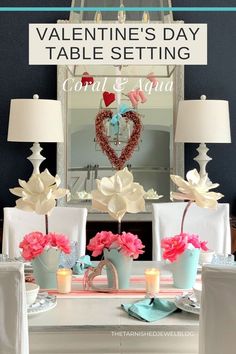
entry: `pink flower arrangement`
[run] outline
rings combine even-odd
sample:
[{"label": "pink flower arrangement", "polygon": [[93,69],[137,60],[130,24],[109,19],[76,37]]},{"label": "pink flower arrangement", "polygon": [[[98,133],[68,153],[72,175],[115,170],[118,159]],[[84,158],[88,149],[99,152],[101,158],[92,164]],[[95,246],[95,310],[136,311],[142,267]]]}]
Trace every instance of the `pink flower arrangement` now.
[{"label": "pink flower arrangement", "polygon": [[166,259],[172,262],[176,261],[179,256],[187,249],[190,248],[189,245],[192,245],[192,247],[200,249],[207,251],[208,249],[206,245],[208,243],[205,241],[200,241],[198,235],[192,235],[185,233],[181,233],[178,235],[176,235],[172,237],[169,237],[162,239],[161,244],[161,248],[163,248],[164,249],[163,254],[163,259]]},{"label": "pink flower arrangement", "polygon": [[63,252],[67,254],[69,254],[71,250],[70,247],[70,243],[69,238],[62,234],[50,233],[46,235],[44,235],[48,237],[50,246],[52,247],[56,247],[59,249]]},{"label": "pink flower arrangement", "polygon": [[145,247],[142,243],[142,242],[138,237],[137,235],[133,235],[132,233],[126,233],[124,232],[120,235],[118,235],[118,239],[117,241],[119,246],[117,246],[121,249],[121,253],[122,253],[127,256],[134,257],[132,258],[137,259],[139,256],[139,254],[143,254],[145,252],[141,249]]},{"label": "pink flower arrangement", "polygon": [[25,260],[29,260],[30,261],[42,254],[44,250],[48,249],[52,247],[56,248],[60,250],[65,253],[69,254],[71,250],[70,249],[70,242],[67,236],[53,233],[51,233],[44,235],[43,233],[39,232],[32,232],[32,233],[25,235],[24,239],[21,241],[19,246],[22,250],[22,255]]},{"label": "pink flower arrangement", "polygon": [[92,251],[92,256],[96,257],[103,253],[104,248],[110,249],[115,248],[125,255],[133,258],[134,259],[138,259],[139,255],[144,253],[143,248],[145,247],[142,243],[138,236],[131,233],[122,232],[122,234],[114,234],[109,231],[103,231],[96,234],[90,241],[87,247],[88,250]]}]

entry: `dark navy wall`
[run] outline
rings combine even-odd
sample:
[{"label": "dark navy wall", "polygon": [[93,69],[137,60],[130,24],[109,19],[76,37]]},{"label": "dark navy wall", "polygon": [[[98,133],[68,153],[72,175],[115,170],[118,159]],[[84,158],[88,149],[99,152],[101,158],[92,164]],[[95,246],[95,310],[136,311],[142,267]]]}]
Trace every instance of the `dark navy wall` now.
[{"label": "dark navy wall", "polygon": [[[34,93],[38,93],[42,98],[56,99],[56,68],[52,66],[28,66],[28,23],[55,23],[58,18],[64,19],[68,18],[68,13],[42,12],[34,13],[0,13],[0,214],[3,206],[13,206],[16,198],[8,192],[8,188],[16,186],[18,178],[24,179],[29,177],[32,171],[31,164],[25,159],[29,154],[29,148],[31,144],[7,142],[7,132],[10,98],[30,98]],[[220,183],[220,190],[225,196],[224,201],[231,203],[233,214],[236,214],[236,166],[235,162],[236,140],[236,123],[235,119],[236,111],[236,66],[235,62],[236,54],[236,13],[180,12],[174,14],[175,19],[180,19],[190,23],[208,23],[209,34],[208,39],[208,66],[187,66],[185,72],[185,99],[194,99],[199,98],[201,94],[206,94],[209,99],[226,99],[230,101],[232,144],[210,144],[210,155],[214,160],[208,164],[208,170],[211,180]],[[70,6],[70,0],[34,0],[32,5],[32,0],[25,1],[13,0],[1,0],[0,6]],[[172,0],[173,6],[235,6],[235,0],[228,1],[224,0]],[[47,159],[42,167],[48,167],[53,174],[56,170],[56,144],[43,144],[44,149],[43,154]],[[192,159],[196,154],[194,144],[186,144],[186,170],[197,167]]]},{"label": "dark navy wall", "polygon": [[[28,66],[28,23],[54,23],[59,19],[66,19],[70,13],[41,12],[9,13],[5,12],[0,14],[0,218],[2,213],[2,207],[15,205],[15,197],[7,190],[11,187],[18,185],[17,178],[28,179],[32,172],[32,164],[25,158],[30,155],[29,147],[33,144],[27,143],[19,143],[7,142],[7,136],[9,109],[9,105],[11,98],[30,98],[34,93],[38,93],[41,98],[48,99],[55,99],[57,95],[56,78],[56,66]],[[49,0],[45,1],[39,0],[30,0],[26,1],[12,0],[0,0],[0,6],[70,6],[70,1],[66,0]],[[46,162],[43,162],[42,168],[48,168],[54,174],[56,171],[56,144],[52,143],[48,144],[41,144],[44,149],[42,153],[46,158]]]},{"label": "dark navy wall", "polygon": [[[185,70],[185,99],[195,99],[199,98],[201,94],[206,94],[209,99],[224,99],[229,100],[230,104],[231,130],[232,144],[209,144],[209,155],[214,159],[208,164],[207,169],[211,180],[220,183],[219,191],[225,195],[224,202],[230,202],[231,206],[231,211],[235,216],[236,212],[236,118],[236,91],[235,87],[236,79],[236,67],[235,63],[236,53],[236,12],[227,13],[213,12],[215,13],[203,12],[185,12],[181,13],[175,13],[175,19],[181,19],[188,23],[208,23],[208,66],[187,66]],[[173,0],[173,5],[178,6],[236,6],[235,0],[228,1],[226,0]],[[193,160],[197,153],[194,149],[198,146],[194,144],[186,144],[185,151],[185,163],[186,171],[194,167],[198,166]]]}]

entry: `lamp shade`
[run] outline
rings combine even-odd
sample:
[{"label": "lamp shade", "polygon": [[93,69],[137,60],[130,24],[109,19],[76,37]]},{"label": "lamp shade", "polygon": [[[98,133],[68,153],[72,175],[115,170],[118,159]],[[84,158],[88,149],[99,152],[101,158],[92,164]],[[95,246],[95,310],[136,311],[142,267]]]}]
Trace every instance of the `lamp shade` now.
[{"label": "lamp shade", "polygon": [[229,112],[229,106],[228,101],[220,100],[208,100],[204,99],[198,100],[190,100],[180,101],[178,111],[175,138],[175,142],[204,143],[231,143]]},{"label": "lamp shade", "polygon": [[63,142],[63,130],[62,121],[61,102],[56,100],[49,100],[37,99],[11,99],[8,133],[8,141],[27,142]]}]

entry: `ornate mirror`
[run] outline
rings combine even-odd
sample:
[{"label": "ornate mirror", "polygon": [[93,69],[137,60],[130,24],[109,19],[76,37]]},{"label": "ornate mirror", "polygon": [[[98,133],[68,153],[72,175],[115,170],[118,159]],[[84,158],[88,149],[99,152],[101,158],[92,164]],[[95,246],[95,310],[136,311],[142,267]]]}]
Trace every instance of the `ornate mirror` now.
[{"label": "ornate mirror", "polygon": [[[63,185],[70,189],[71,193],[70,197],[64,204],[86,206],[94,217],[96,213],[101,214],[91,209],[91,192],[96,186],[96,179],[114,174],[115,167],[114,160],[109,152],[111,148],[118,158],[128,143],[134,150],[132,156],[125,156],[125,164],[132,172],[136,181],[142,184],[146,192],[146,217],[151,219],[151,202],[158,202],[157,194],[164,196],[159,201],[168,201],[170,192],[170,173],[184,175],[184,153],[183,144],[174,144],[174,133],[178,101],[184,98],[184,68],[180,66],[148,66],[144,64],[139,66],[134,65],[117,67],[100,65],[94,66],[58,66],[58,98],[62,103],[65,135],[64,144],[58,144],[57,155],[57,172],[61,176]],[[122,16],[122,21],[155,22],[172,22],[173,20],[171,12],[161,13],[123,13],[122,9],[117,13],[95,12],[71,13],[70,22],[77,23],[86,21],[86,23],[120,21]],[[120,108],[124,106],[139,116],[141,123],[141,136],[137,145],[133,142],[135,138],[132,134],[136,123],[124,118],[119,119],[119,132],[111,125],[109,119],[104,119],[102,126],[103,134],[98,128],[98,117],[102,114],[106,115],[109,110],[112,117],[118,114]],[[137,89],[142,92],[144,96],[139,96],[138,104],[134,105],[130,93]],[[109,146],[101,147],[101,141],[106,138]],[[86,1],[83,6],[96,5],[95,3]],[[78,0],[73,0],[72,5],[81,6]],[[123,6],[123,1],[117,1],[116,6]],[[166,0],[168,7],[171,2]],[[156,85],[152,82],[156,79]]]},{"label": "ornate mirror", "polygon": [[[135,149],[131,158],[127,160],[125,165],[131,170],[136,181],[142,184],[147,194],[147,200],[155,202],[155,192],[164,196],[160,201],[168,201],[170,189],[170,173],[183,174],[183,144],[176,144],[173,140],[175,124],[176,108],[179,100],[183,98],[183,68],[177,65],[171,73],[166,74],[166,67],[149,67],[143,66],[131,66],[122,68],[99,66],[69,68],[65,66],[58,66],[58,99],[62,102],[64,122],[65,144],[58,144],[58,153],[57,168],[64,185],[70,189],[71,193],[69,204],[77,204],[90,207],[90,193],[96,186],[96,178],[113,175],[114,170],[109,159],[103,151],[97,140],[95,128],[95,121],[99,112],[109,110],[116,113],[119,103],[132,108],[131,100],[126,95],[136,87],[141,87],[145,95],[146,102],[140,102],[134,111],[140,115],[142,126],[141,137],[138,145]],[[128,142],[133,126],[125,123],[119,135],[119,141],[109,141],[117,156]],[[154,73],[158,81],[157,86],[153,88],[152,83],[147,77],[149,73]],[[110,93],[117,98],[107,106]],[[108,126],[106,133],[112,140],[112,128]],[[113,88],[120,82],[119,93]],[[103,92],[108,92],[108,101],[103,96]],[[87,78],[94,84],[86,84]]]}]

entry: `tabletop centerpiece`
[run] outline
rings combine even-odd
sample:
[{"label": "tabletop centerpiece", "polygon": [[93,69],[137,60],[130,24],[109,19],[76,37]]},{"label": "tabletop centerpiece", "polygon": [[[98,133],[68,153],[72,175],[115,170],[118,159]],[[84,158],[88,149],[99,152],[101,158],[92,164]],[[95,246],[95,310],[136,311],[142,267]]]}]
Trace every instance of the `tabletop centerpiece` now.
[{"label": "tabletop centerpiece", "polygon": [[186,177],[187,181],[185,181],[182,177],[175,175],[170,176],[172,180],[178,187],[178,192],[171,192],[171,199],[182,200],[189,200],[184,210],[181,222],[180,233],[177,235],[170,237],[163,238],[161,242],[161,246],[163,249],[163,259],[170,261],[172,264],[173,279],[175,287],[180,288],[192,288],[196,278],[200,250],[208,251],[207,242],[201,241],[198,235],[196,235],[184,232],[184,223],[187,212],[193,202],[194,203],[201,208],[216,208],[218,204],[217,201],[223,197],[222,193],[210,192],[209,190],[216,188],[220,185],[216,183],[214,184],[209,181],[207,173],[202,179],[195,168],[187,173]]},{"label": "tabletop centerpiece", "polygon": [[52,176],[47,169],[41,173],[32,175],[28,181],[18,179],[20,187],[10,189],[10,192],[20,198],[16,200],[16,207],[22,210],[30,212],[36,212],[37,214],[45,216],[45,234],[38,231],[34,231],[24,236],[24,237],[19,246],[22,250],[22,257],[27,261],[31,261],[35,278],[41,288],[56,288],[56,272],[59,265],[60,256],[61,252],[70,253],[70,243],[68,237],[64,235],[49,232],[49,216],[51,212],[56,205],[56,200],[65,196],[69,192],[63,188],[58,188],[61,182],[58,175]]},{"label": "tabletop centerpiece", "polygon": [[[145,192],[142,186],[138,183],[134,182],[132,173],[126,168],[120,170],[110,177],[104,177],[100,180],[96,179],[97,185],[97,189],[92,192],[92,207],[101,211],[106,212],[113,218],[118,221],[118,233],[114,234],[110,231],[103,231],[96,234],[90,241],[87,247],[88,250],[92,251],[92,256],[98,256],[103,253],[104,258],[112,263],[116,270],[118,278],[118,285],[119,289],[124,289],[129,287],[129,280],[132,264],[132,260],[137,258],[140,254],[144,253],[144,246],[138,236],[128,232],[121,232],[121,222],[126,212],[133,213],[141,212],[145,210],[145,203],[144,196]],[[112,275],[108,267],[107,268],[108,286],[112,287],[113,282]]]}]

